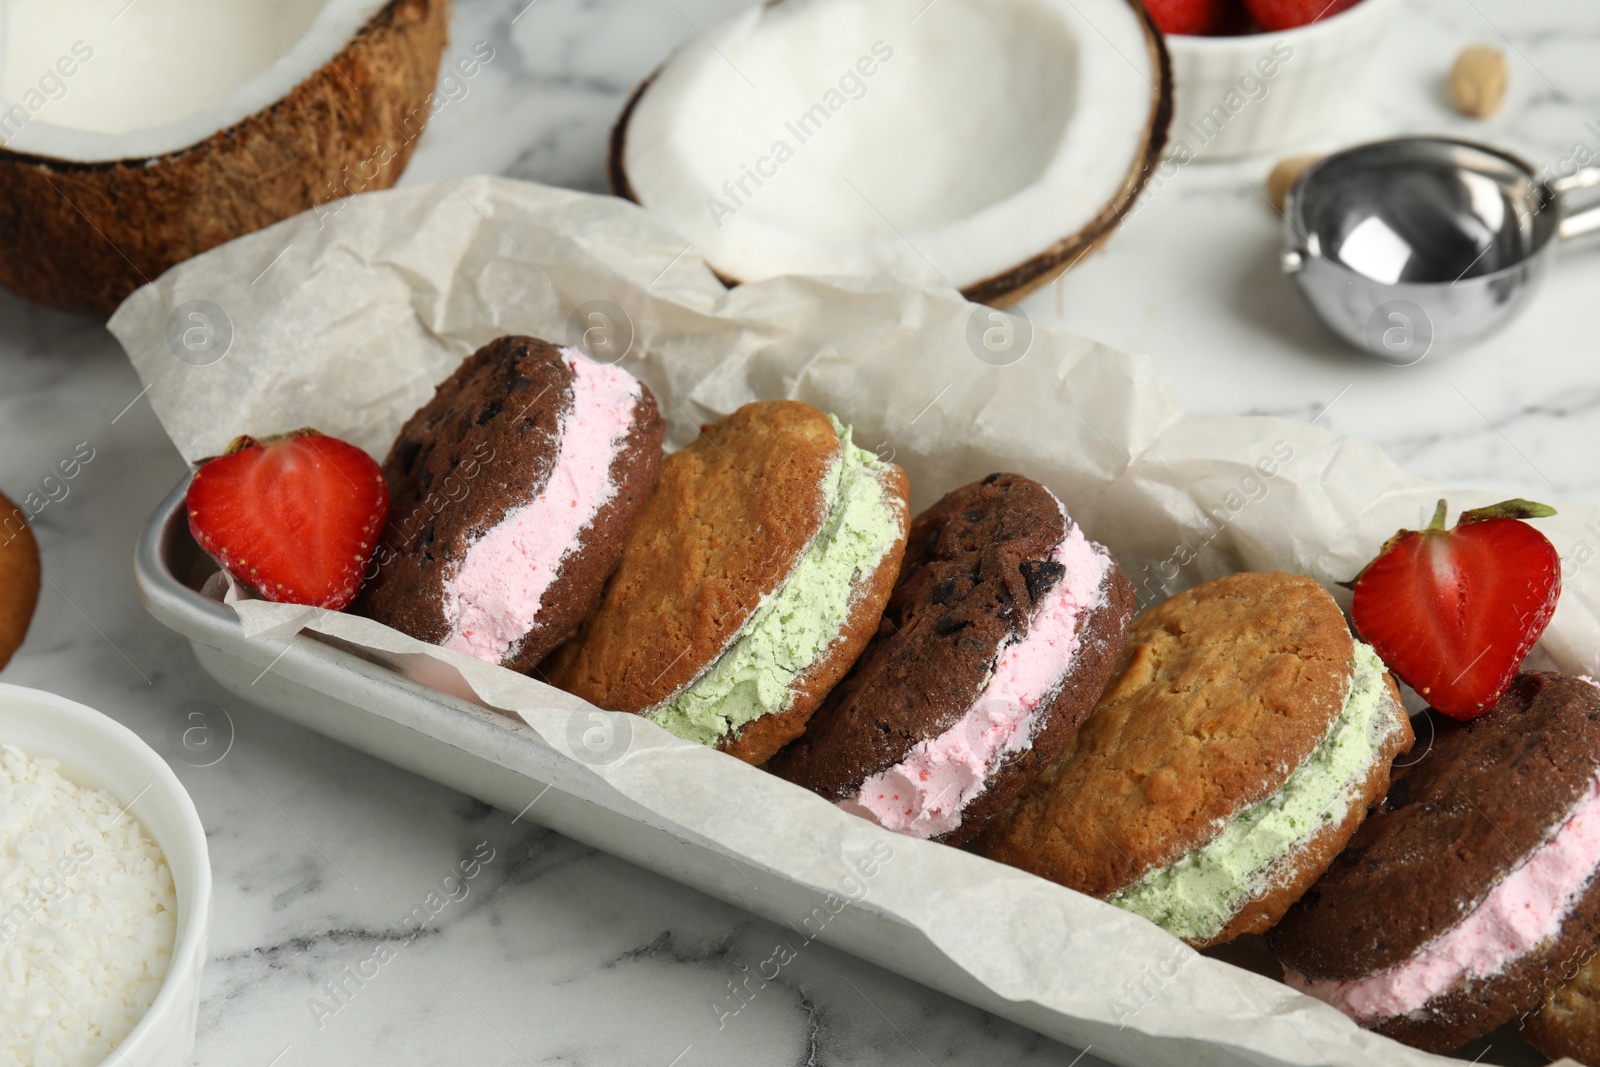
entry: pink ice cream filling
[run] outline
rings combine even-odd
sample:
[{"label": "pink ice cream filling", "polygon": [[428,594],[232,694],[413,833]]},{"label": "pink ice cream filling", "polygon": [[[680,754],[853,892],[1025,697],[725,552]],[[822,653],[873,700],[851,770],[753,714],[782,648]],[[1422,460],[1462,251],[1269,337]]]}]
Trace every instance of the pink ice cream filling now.
[{"label": "pink ice cream filling", "polygon": [[1025,635],[1002,644],[986,686],[957,722],[941,734],[918,743],[898,765],[865,779],[857,797],[839,802],[841,808],[874,821],[888,829],[924,839],[959,828],[965,808],[987,788],[988,779],[1006,755],[1030,748],[1041,709],[1058,693],[1080,647],[1078,625],[1087,612],[1104,601],[1104,586],[1111,561],[1068,519],[1069,531],[1051,558],[1066,569],[1056,584],[1041,598]]},{"label": "pink ice cream filling", "polygon": [[1408,1015],[1465,981],[1492,977],[1560,934],[1563,923],[1583,898],[1600,865],[1600,780],[1597,776],[1563,825],[1510,874],[1459,924],[1421,948],[1407,960],[1381,973],[1349,981],[1313,980],[1290,970],[1284,980],[1292,987],[1335,1006],[1358,1022],[1366,1023]]},{"label": "pink ice cream filling", "polygon": [[617,490],[610,471],[632,424],[641,386],[635,377],[615,367],[594,363],[574,348],[562,348],[561,355],[574,376],[572,405],[559,421],[557,454],[547,481],[534,498],[509,510],[498,524],[484,532],[468,548],[454,573],[444,582],[444,614],[451,628],[443,646],[497,664],[508,658],[535,624],[546,593],[560,572],[562,562],[578,547],[580,536]]}]

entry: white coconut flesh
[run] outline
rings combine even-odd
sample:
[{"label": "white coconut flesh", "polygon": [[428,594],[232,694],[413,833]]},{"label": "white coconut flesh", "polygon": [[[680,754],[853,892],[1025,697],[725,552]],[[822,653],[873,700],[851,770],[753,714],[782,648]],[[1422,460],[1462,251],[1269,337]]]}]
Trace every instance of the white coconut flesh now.
[{"label": "white coconut flesh", "polygon": [[682,47],[641,92],[619,133],[617,166],[628,194],[669,222],[725,277],[745,282],[788,273],[887,275],[965,289],[1014,269],[1096,221],[1129,190],[1145,166],[1166,86],[1158,46],[1127,0],[782,0],[748,12]]},{"label": "white coconut flesh", "polygon": [[273,105],[336,56],[385,3],[379,0],[0,0],[0,146],[14,152],[73,162],[98,162],[155,157],[182,150]]}]

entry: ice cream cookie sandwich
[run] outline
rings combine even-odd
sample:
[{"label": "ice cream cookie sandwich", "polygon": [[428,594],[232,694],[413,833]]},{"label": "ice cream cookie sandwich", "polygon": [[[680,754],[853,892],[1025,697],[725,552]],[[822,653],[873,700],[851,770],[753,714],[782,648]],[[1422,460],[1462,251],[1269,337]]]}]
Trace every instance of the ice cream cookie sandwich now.
[{"label": "ice cream cookie sandwich", "polygon": [[1265,930],[1316,880],[1387,789],[1393,757],[1411,747],[1412,733],[1395,685],[1372,650],[1354,640],[1333,598],[1312,579],[1297,575],[1243,573],[1204,583],[1161,603],[1137,618],[1119,669],[1101,702],[1056,760],[977,844],[984,854],[1131,910],[1198,947]]},{"label": "ice cream cookie sandwich", "polygon": [[914,521],[902,574],[875,640],[814,719],[806,734],[774,761],[768,769],[896,832],[958,844],[972,838],[1056,755],[1100,696],[1123,644],[1134,600],[1131,586],[1104,548],[1089,540],[1047,487],[1017,474],[996,474],[950,493]]},{"label": "ice cream cookie sandwich", "polygon": [[598,601],[606,579],[619,561],[625,537],[655,484],[662,453],[663,424],[650,391],[624,369],[593,362],[581,353],[528,337],[510,336],[494,341],[467,359],[403,427],[382,468],[391,499],[389,522],[353,610],[429,642],[526,672],[572,634]]},{"label": "ice cream cookie sandwich", "polygon": [[821,700],[851,665],[876,629],[899,568],[909,519],[904,471],[855,446],[846,427],[809,405],[789,400],[749,404],[704,430],[699,438],[664,462],[658,487],[629,536],[621,563],[599,607],[575,641],[555,654],[547,666],[549,680],[602,708],[638,713],[685,739],[717,747],[751,763],[762,763],[803,730]]}]

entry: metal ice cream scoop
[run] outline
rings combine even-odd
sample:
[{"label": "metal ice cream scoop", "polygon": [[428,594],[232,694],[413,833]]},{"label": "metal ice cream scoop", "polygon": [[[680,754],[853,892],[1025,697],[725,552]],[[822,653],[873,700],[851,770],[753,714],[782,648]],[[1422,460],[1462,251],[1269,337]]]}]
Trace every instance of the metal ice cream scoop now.
[{"label": "metal ice cream scoop", "polygon": [[1443,138],[1407,137],[1359,146],[1324,158],[1306,169],[1287,195],[1281,268],[1292,277],[1316,314],[1343,339],[1393,363],[1414,363],[1426,354],[1467,347],[1505,325],[1529,300],[1559,247],[1600,242],[1600,167],[1586,168],[1567,178],[1543,181],[1528,163],[1508,153],[1469,142]]}]

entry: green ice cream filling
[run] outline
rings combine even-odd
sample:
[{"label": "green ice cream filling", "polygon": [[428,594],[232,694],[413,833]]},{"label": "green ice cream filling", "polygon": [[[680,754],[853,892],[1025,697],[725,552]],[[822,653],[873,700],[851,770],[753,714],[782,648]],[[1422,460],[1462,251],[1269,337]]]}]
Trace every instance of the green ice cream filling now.
[{"label": "green ice cream filling", "polygon": [[1110,902],[1152,921],[1175,936],[1194,942],[1206,941],[1219,934],[1245,904],[1266,889],[1279,859],[1327,825],[1344,820],[1385,740],[1395,725],[1395,713],[1385,698],[1384,667],[1371,647],[1356,641],[1352,687],[1339,714],[1321,743],[1274,795],[1235,816],[1213,840],[1111,897]]},{"label": "green ice cream filling", "polygon": [[887,465],[869,452],[852,445],[850,430],[830,416],[841,443],[842,459],[828,473],[824,487],[829,506],[825,522],[782,586],[759,604],[733,642],[711,666],[676,696],[647,713],[648,717],[678,737],[709,745],[761,716],[786,709],[792,699],[791,686],[797,676],[823,656],[840,635],[859,582],[877,568],[900,534],[897,516],[886,499],[881,477]]}]

